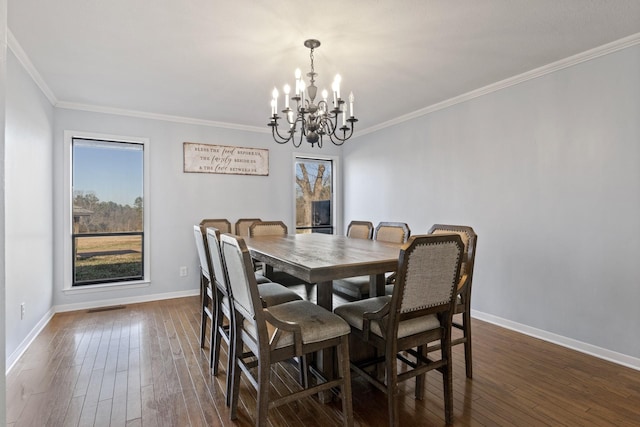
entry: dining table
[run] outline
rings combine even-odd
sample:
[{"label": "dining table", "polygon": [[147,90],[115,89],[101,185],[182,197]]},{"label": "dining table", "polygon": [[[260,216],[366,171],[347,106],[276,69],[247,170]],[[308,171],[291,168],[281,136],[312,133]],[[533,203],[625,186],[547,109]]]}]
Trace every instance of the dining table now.
[{"label": "dining table", "polygon": [[317,304],[332,312],[333,280],[357,276],[370,276],[370,297],[385,295],[385,273],[396,271],[401,244],[399,244],[320,233],[307,233],[282,236],[267,236],[245,237],[245,241],[252,257],[268,266],[282,271],[309,283],[317,284]]},{"label": "dining table", "polygon": [[[401,244],[399,244],[320,233],[308,233],[280,236],[266,236],[244,237],[247,246],[252,257],[268,266],[267,277],[273,267],[306,282],[316,284],[317,299],[316,303],[331,312],[333,308],[333,280],[357,276],[370,276],[370,297],[385,295],[385,273],[396,271]],[[334,363],[332,352],[320,352],[316,359],[317,368],[328,378],[333,377]],[[331,396],[324,394],[319,397],[324,402],[331,400]]]}]

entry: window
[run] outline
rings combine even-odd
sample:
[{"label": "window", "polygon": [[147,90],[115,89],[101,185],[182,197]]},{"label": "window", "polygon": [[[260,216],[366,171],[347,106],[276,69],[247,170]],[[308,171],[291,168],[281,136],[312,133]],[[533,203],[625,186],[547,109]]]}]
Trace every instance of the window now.
[{"label": "window", "polygon": [[334,229],[335,206],[334,199],[334,160],[329,159],[310,158],[295,156],[295,177],[296,181],[295,192],[295,207],[296,233],[319,233],[334,234]]},{"label": "window", "polygon": [[148,237],[145,231],[148,227],[148,214],[145,208],[148,204],[145,194],[145,160],[146,152],[145,141],[128,140],[88,135],[67,135],[70,161],[69,220],[69,244],[65,245],[69,251],[66,288],[78,288],[93,285],[120,284],[145,281],[148,263]]}]

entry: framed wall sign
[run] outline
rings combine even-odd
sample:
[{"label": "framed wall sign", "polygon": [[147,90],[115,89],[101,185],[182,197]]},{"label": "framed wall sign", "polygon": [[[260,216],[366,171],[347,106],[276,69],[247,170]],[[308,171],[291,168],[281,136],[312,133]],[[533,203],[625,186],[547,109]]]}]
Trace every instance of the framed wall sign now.
[{"label": "framed wall sign", "polygon": [[250,148],[231,146],[183,142],[183,171],[186,173],[209,173],[222,174],[255,175],[267,176],[269,173],[269,149]]}]

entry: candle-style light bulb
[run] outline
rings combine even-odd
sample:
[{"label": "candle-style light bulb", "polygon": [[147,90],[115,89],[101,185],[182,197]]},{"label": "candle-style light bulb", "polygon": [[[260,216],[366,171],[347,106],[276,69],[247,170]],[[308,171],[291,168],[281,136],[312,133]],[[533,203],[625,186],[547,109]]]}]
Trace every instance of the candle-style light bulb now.
[{"label": "candle-style light bulb", "polygon": [[335,91],[338,99],[340,99],[340,90],[341,76],[338,74],[337,73],[334,79],[335,87]]},{"label": "candle-style light bulb", "polygon": [[272,94],[274,102],[274,115],[277,111],[277,101],[279,94],[277,88],[274,87]]},{"label": "candle-style light bulb", "polygon": [[305,82],[301,80],[300,83],[300,90],[301,96],[302,108],[304,108],[305,96],[305,91],[306,87]]},{"label": "candle-style light bulb", "polygon": [[289,107],[289,102],[290,86],[287,84],[285,84],[283,88],[285,99],[285,109],[288,109]]},{"label": "candle-style light bulb", "polygon": [[300,95],[300,91],[301,75],[301,71],[298,67],[295,71],[296,87],[296,96]]},{"label": "candle-style light bulb", "polygon": [[274,117],[276,114],[275,101],[273,98],[271,101],[271,112]]},{"label": "candle-style light bulb", "polygon": [[355,98],[353,94],[353,92],[350,92],[349,98],[350,108],[350,117],[354,118],[354,111],[353,113],[354,108],[354,106],[353,108]]},{"label": "candle-style light bulb", "polygon": [[337,94],[338,86],[336,82],[334,81],[332,84],[333,100],[334,108],[336,108],[338,107],[337,100]]}]

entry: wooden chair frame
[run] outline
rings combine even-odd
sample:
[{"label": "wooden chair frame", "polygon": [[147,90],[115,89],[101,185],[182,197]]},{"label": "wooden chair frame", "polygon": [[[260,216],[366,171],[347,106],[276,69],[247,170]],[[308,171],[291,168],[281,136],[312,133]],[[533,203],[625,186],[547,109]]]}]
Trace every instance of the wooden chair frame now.
[{"label": "wooden chair frame", "polygon": [[[380,222],[376,227],[373,234],[373,239],[375,240],[386,241],[379,236],[382,230],[386,228],[398,228],[402,229],[403,233],[403,239],[402,243],[406,243],[408,240],[411,234],[408,224],[401,222]],[[393,243],[398,243],[394,241]]]},{"label": "wooden chair frame", "polygon": [[[234,352],[233,361],[233,386],[231,396],[231,419],[236,419],[241,372],[245,373],[248,380],[257,391],[257,409],[256,426],[266,426],[268,409],[284,404],[293,402],[301,398],[337,387],[341,388],[343,406],[344,426],[353,426],[349,363],[348,334],[323,341],[305,344],[302,340],[302,331],[299,324],[281,320],[271,314],[269,308],[261,307],[257,284],[253,275],[251,257],[242,237],[222,234],[221,241],[223,256],[231,284],[231,296],[234,306],[232,323],[234,327],[233,336],[235,341],[233,349],[247,348],[250,353]],[[271,400],[269,390],[272,364],[324,350],[329,351],[336,348],[340,373],[338,378],[321,382],[314,386]],[[234,295],[239,288],[241,293],[246,292],[251,302],[252,313],[245,312],[243,307],[237,304]],[[293,333],[293,344],[282,348],[276,347],[283,332]],[[231,262],[234,268],[239,267],[243,272],[242,283],[236,283],[229,272]],[[255,337],[248,333],[242,325],[249,321],[255,329]],[[277,332],[271,337],[267,329],[267,322],[276,328]],[[257,366],[257,377],[250,371]],[[298,301],[301,303],[312,304],[308,302]]]},{"label": "wooden chair frame", "polygon": [[354,230],[363,229],[367,229],[368,231],[366,239],[372,239],[374,227],[372,222],[366,221],[359,221],[355,220],[350,222],[347,228],[347,234],[346,232],[347,237],[353,237]]},{"label": "wooden chair frame", "polygon": [[[397,282],[392,296],[378,297],[381,302],[385,302],[379,310],[363,313],[362,329],[352,326],[352,336],[374,346],[378,352],[378,356],[351,363],[352,369],[376,387],[387,394],[389,411],[389,426],[399,426],[398,382],[416,378],[415,397],[421,400],[424,396],[424,383],[426,371],[436,370],[443,375],[445,418],[446,423],[450,424],[453,419],[453,396],[451,346],[451,325],[455,302],[456,285],[459,281],[463,244],[458,234],[447,235],[414,236],[403,247],[400,253]],[[414,249],[420,245],[452,244],[458,247],[458,255],[455,261],[455,273],[451,280],[451,285],[448,302],[416,310],[403,312],[402,307],[409,260]],[[438,316],[440,327],[399,338],[398,334],[400,322],[434,314]],[[430,359],[426,350],[427,344],[434,341],[439,341],[441,350],[440,359]],[[373,368],[382,363],[385,369],[384,381],[380,379],[378,370]],[[374,321],[380,328],[382,336],[372,333],[371,328]],[[397,359],[408,367],[399,373]],[[337,308],[336,313],[341,314],[341,308]]]},{"label": "wooden chair frame", "polygon": [[213,334],[215,321],[214,316],[216,308],[215,294],[213,290],[211,257],[206,242],[206,238],[203,233],[204,231],[200,226],[194,225],[193,229],[200,265],[201,309],[200,348],[205,348],[206,336],[206,323],[208,318],[211,322],[211,327],[209,357],[210,365],[213,366],[214,356],[213,346],[214,340]]},{"label": "wooden chair frame", "polygon": [[[444,233],[448,232],[466,235],[466,240],[461,277],[457,292],[459,299],[456,303],[454,314],[461,314],[462,319],[461,323],[455,319],[452,322],[452,326],[462,331],[463,336],[452,341],[452,345],[464,344],[466,377],[472,378],[472,349],[471,316],[471,295],[477,240],[477,235],[472,227],[460,225],[435,224],[429,230],[427,234]],[[440,348],[438,344],[428,348],[428,351],[434,351]]]}]

